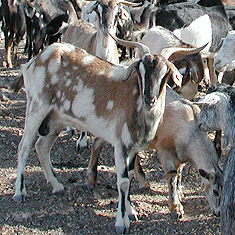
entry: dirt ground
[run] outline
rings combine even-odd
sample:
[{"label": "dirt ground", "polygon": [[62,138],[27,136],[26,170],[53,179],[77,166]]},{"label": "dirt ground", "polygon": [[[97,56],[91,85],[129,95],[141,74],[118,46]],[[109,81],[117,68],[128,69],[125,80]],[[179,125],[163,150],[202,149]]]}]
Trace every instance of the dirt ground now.
[{"label": "dirt ground", "polygon": [[[52,149],[51,160],[58,178],[66,188],[66,193],[62,196],[56,196],[52,194],[51,187],[46,181],[35,153],[34,145],[28,159],[26,169],[26,185],[29,196],[24,203],[16,203],[12,199],[16,177],[17,157],[17,148],[23,133],[25,109],[26,104],[24,90],[22,90],[17,94],[13,94],[8,88],[9,84],[15,79],[19,71],[19,66],[13,69],[8,69],[2,66],[5,56],[4,39],[0,39],[0,94],[2,93],[0,104],[0,234],[53,234],[57,235],[64,234],[98,234],[107,235],[116,234],[114,225],[118,199],[118,194],[116,188],[116,177],[112,149],[108,144],[103,151],[99,164],[98,184],[94,191],[90,191],[86,186],[86,170],[89,158],[90,148],[84,150],[80,155],[75,152],[75,143],[77,135],[70,139],[65,131],[60,136]],[[212,235],[220,234],[220,219],[211,214],[203,191],[200,185],[200,178],[193,166],[187,165],[184,171],[183,186],[185,197],[183,204],[186,216],[179,220],[174,219],[170,214],[167,204],[167,198],[168,191],[163,171],[153,151],[145,152],[141,163],[151,185],[151,190],[140,190],[137,180],[132,183],[131,198],[133,204],[139,215],[139,220],[131,223],[130,234],[157,234],[161,235],[182,234]],[[24,44],[22,42],[19,55],[19,63],[26,62],[26,56],[22,54]],[[89,143],[93,140],[91,136]]]}]

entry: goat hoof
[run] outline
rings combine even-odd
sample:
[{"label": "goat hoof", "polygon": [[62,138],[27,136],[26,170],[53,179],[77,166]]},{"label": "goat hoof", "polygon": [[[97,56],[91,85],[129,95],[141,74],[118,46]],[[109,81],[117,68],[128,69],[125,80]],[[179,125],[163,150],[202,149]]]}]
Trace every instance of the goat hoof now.
[{"label": "goat hoof", "polygon": [[89,191],[93,191],[95,187],[95,186],[91,184],[88,182],[86,184]]},{"label": "goat hoof", "polygon": [[23,195],[16,195],[12,197],[14,198],[13,199],[15,202],[19,202],[20,203],[24,201],[24,199]]},{"label": "goat hoof", "polygon": [[174,211],[170,213],[172,214],[170,215],[174,216],[172,217],[176,219],[180,219],[184,216],[180,213],[178,213]]},{"label": "goat hoof", "polygon": [[79,143],[76,147],[76,151],[77,153],[81,153],[87,148],[84,146],[80,146]]},{"label": "goat hoof", "polygon": [[129,234],[129,227],[125,228],[124,226],[116,226],[116,232],[119,234]]},{"label": "goat hoof", "polygon": [[64,190],[60,190],[54,193],[54,195],[61,195],[61,196],[65,195],[65,190],[63,189]]},{"label": "goat hoof", "polygon": [[130,214],[132,215],[128,215],[129,219],[132,221],[138,221],[138,216],[135,214]]}]

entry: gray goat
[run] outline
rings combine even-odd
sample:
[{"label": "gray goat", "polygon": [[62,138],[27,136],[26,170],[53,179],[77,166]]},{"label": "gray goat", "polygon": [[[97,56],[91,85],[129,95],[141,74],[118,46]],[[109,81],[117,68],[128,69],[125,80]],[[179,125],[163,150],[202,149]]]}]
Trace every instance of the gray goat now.
[{"label": "gray goat", "polygon": [[219,84],[214,86],[213,86],[208,90],[207,95],[198,102],[201,107],[201,110],[198,118],[198,122],[199,128],[205,131],[223,131],[224,135],[224,144],[227,145],[228,141],[233,145],[228,155],[227,160],[225,164],[224,172],[223,187],[221,195],[221,233],[224,235],[230,235],[234,234],[235,228],[235,147],[235,88],[231,86],[224,84]]}]

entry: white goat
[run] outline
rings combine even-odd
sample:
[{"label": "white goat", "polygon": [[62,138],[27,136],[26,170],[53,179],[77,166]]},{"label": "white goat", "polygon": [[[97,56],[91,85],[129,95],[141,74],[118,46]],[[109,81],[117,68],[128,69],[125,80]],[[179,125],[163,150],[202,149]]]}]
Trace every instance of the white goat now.
[{"label": "white goat", "polygon": [[[204,77],[204,68],[202,59],[200,53],[192,55],[188,55],[181,58],[169,58],[170,61],[174,63],[179,70],[183,76],[182,87],[175,87],[176,91],[184,98],[191,100],[193,100],[198,90],[198,85]],[[178,47],[193,48],[193,46],[185,43],[174,35],[172,31],[160,26],[156,26],[147,31],[146,33],[140,41],[142,43],[149,47],[152,54],[160,54],[164,48],[174,47]],[[138,51],[137,54],[138,57]]]},{"label": "white goat", "polygon": [[232,30],[231,32],[230,30],[223,42],[222,46],[219,51],[214,60],[214,65],[215,69],[219,72],[231,71],[235,69],[235,30]]},{"label": "white goat", "polygon": [[[14,199],[16,201],[21,202],[26,194],[24,175],[25,162],[29,154],[30,149],[37,132],[41,135],[36,143],[36,151],[43,168],[46,179],[53,187],[53,193],[59,193],[65,190],[63,185],[57,181],[50,162],[50,150],[60,131],[66,126],[73,126],[79,130],[86,130],[95,136],[103,139],[114,146],[115,161],[117,172],[117,184],[119,195],[118,209],[115,226],[118,233],[128,233],[130,224],[129,215],[135,217],[135,212],[132,208],[129,199],[129,190],[133,169],[133,162],[135,154],[147,146],[154,136],[164,111],[165,97],[165,85],[168,77],[172,72],[175,83],[181,85],[181,75],[174,65],[167,60],[173,53],[197,53],[202,48],[194,49],[171,48],[164,50],[160,56],[151,55],[148,48],[142,44],[134,42],[127,42],[117,40],[125,46],[142,48],[142,57],[127,67],[112,64],[89,54],[85,51],[70,44],[58,43],[52,44],[22,67],[22,74],[16,82],[15,90],[19,90],[24,82],[27,100],[26,116],[24,134],[18,148],[18,168]],[[138,72],[132,73],[134,68]]]}]

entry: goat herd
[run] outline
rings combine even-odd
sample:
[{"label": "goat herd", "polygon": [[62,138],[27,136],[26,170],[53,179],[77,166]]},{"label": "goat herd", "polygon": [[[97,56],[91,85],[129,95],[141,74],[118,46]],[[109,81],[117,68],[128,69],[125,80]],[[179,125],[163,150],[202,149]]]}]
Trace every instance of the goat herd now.
[{"label": "goat herd", "polygon": [[[139,152],[145,149],[154,149],[163,168],[168,185],[169,195],[168,205],[172,215],[179,219],[185,214],[181,203],[183,196],[181,184],[182,172],[185,163],[189,162],[193,164],[202,178],[202,183],[210,208],[215,215],[221,217],[221,233],[225,235],[233,234],[235,230],[235,91],[233,84],[235,76],[235,4],[233,0],[170,1],[164,0],[154,1],[100,0],[96,1],[28,0],[1,0],[2,29],[5,36],[6,66],[12,69],[17,60],[17,46],[25,35],[26,40],[25,49],[28,53],[28,62],[21,66],[21,71],[11,87],[16,92],[24,87],[27,100],[24,133],[18,148],[18,162],[14,201],[22,202],[27,194],[24,177],[26,162],[35,138],[40,133],[35,145],[36,151],[47,181],[52,185],[52,194],[60,194],[64,192],[64,186],[57,179],[50,162],[50,150],[61,131],[65,128],[69,131],[75,129],[83,132],[77,144],[78,149],[87,147],[86,132],[95,137],[88,169],[88,185],[92,188],[96,186],[98,158],[101,150],[106,143],[113,145],[117,179],[117,186],[119,199],[115,225],[118,234],[129,234],[130,219],[137,220],[138,216],[130,201],[130,187],[132,178],[136,177],[141,187],[150,187],[141,166]],[[219,165],[221,146],[231,146],[223,172]],[[201,81],[208,87],[205,97],[195,100]],[[213,130],[217,133],[213,144],[207,134]]]}]

